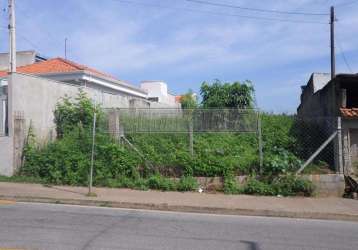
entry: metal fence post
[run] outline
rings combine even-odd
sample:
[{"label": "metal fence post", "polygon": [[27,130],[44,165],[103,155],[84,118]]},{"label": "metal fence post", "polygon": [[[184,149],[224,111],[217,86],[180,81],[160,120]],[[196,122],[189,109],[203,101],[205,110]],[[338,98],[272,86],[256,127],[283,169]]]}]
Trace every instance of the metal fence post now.
[{"label": "metal fence post", "polygon": [[92,140],[91,160],[89,179],[89,183],[88,196],[95,196],[95,194],[93,192],[92,194],[93,176],[94,156],[95,146],[96,127],[96,126],[96,99],[94,102],[94,108],[93,123]]},{"label": "metal fence post", "polygon": [[194,145],[193,139],[194,141],[193,128],[193,118],[192,113],[190,110],[189,125],[189,151],[191,156],[195,155],[194,154],[194,147],[193,143]]},{"label": "metal fence post", "polygon": [[342,138],[342,130],[341,121],[341,117],[338,117],[337,120],[337,152],[336,154],[338,158],[337,161],[337,169],[336,169],[340,174],[344,174],[343,161],[343,155]]},{"label": "metal fence post", "polygon": [[261,118],[260,111],[258,111],[257,120],[258,118],[257,123],[258,137],[259,155],[259,160],[260,174],[262,174],[263,170],[263,148],[262,133],[262,129]]}]

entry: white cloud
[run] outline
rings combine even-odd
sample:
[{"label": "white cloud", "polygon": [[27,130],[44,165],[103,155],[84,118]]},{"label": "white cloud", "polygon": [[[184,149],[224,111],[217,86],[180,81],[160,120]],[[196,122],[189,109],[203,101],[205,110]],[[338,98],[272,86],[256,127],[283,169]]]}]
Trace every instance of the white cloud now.
[{"label": "white cloud", "polygon": [[[207,76],[229,74],[234,78],[248,72],[255,78],[264,69],[283,75],[279,80],[284,81],[289,79],[298,84],[291,86],[284,85],[270,93],[274,78],[267,80],[272,84],[260,89],[259,98],[274,98],[287,94],[293,87],[299,88],[302,70],[298,70],[293,76],[281,69],[286,66],[300,68],[308,63],[314,65],[308,71],[315,71],[322,68],[321,61],[329,58],[329,25],[280,23],[205,14],[127,5],[113,1],[63,0],[62,4],[56,7],[50,3],[45,4],[39,0],[28,0],[17,4],[29,4],[25,8],[31,18],[20,16],[18,30],[40,48],[42,53],[49,55],[63,55],[63,39],[69,37],[69,56],[81,63],[96,67],[104,71],[108,71],[120,77],[123,75],[136,77],[143,72],[155,72],[159,75],[163,72],[171,72],[171,80],[186,74],[186,82],[198,77],[199,72],[204,81]],[[355,14],[358,8],[358,4],[346,9],[338,9],[337,37],[356,70],[358,62],[350,55],[357,52],[358,37],[356,33],[358,25],[358,18]],[[226,2],[253,7],[281,9],[301,11],[327,12],[329,5],[334,1],[318,0],[313,2],[308,0],[268,1],[264,3],[257,1],[230,1]],[[238,11],[223,8],[218,9],[186,3],[192,8],[220,11],[234,14]],[[19,47],[24,49],[27,44],[19,37]],[[176,6],[182,6],[182,1],[170,1]],[[328,16],[313,19],[328,22]],[[261,13],[248,13],[252,15],[268,16]],[[285,16],[288,18],[302,19],[302,17]],[[167,5],[166,1],[152,1]],[[258,80],[257,84],[262,86],[265,82]]]}]

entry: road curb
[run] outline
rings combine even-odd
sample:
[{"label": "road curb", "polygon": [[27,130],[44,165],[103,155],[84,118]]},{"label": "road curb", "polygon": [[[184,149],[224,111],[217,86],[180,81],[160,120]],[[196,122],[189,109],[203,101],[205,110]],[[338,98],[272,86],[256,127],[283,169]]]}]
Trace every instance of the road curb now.
[{"label": "road curb", "polygon": [[170,205],[166,203],[158,203],[160,204],[148,203],[122,202],[104,201],[85,199],[87,200],[75,199],[57,199],[46,197],[15,196],[6,196],[0,195],[0,199],[4,199],[9,201],[22,202],[48,203],[55,204],[80,205],[89,206],[135,209],[153,210],[179,212],[202,213],[212,214],[231,215],[260,216],[271,217],[280,217],[304,219],[342,220],[345,221],[358,221],[358,215],[350,214],[323,213],[311,212],[302,212],[280,211],[269,210],[251,209],[242,209],[238,208],[232,209],[216,207],[208,207],[186,206]]}]

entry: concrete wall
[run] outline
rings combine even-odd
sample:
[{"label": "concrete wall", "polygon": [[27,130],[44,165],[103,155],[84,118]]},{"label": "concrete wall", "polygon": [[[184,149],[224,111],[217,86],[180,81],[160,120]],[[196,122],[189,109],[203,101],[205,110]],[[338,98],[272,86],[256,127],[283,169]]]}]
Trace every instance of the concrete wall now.
[{"label": "concrete wall", "polygon": [[336,85],[331,82],[324,87],[324,88],[317,92],[313,93],[313,86],[310,84],[308,84],[302,95],[301,103],[299,107],[297,112],[299,117],[334,117],[338,116],[338,107],[337,103],[340,97],[339,95],[339,91],[336,91]]},{"label": "concrete wall", "polygon": [[[15,112],[19,112],[23,113],[27,129],[31,122],[36,135],[40,140],[49,139],[49,136],[54,128],[54,122],[53,124],[54,117],[53,112],[58,101],[67,94],[69,96],[75,96],[78,92],[78,88],[73,86],[60,83],[42,78],[20,74],[13,74],[9,76],[9,120],[13,122],[13,116]],[[13,135],[13,123],[9,127],[10,135]]]},{"label": "concrete wall", "polygon": [[[302,178],[312,181],[315,187],[315,195],[322,197],[330,196],[341,197],[343,196],[345,186],[344,179],[343,175],[337,174],[324,174],[320,175],[301,175]],[[198,183],[202,188],[208,192],[212,192],[221,191],[223,188],[223,177],[196,177]],[[235,177],[237,185],[242,187],[246,182],[249,176],[237,176]],[[172,179],[177,179],[176,177]]]},{"label": "concrete wall", "polygon": [[63,96],[76,97],[80,88],[86,92],[90,98],[95,99],[104,108],[110,108],[115,107],[128,108],[131,100],[136,100],[136,107],[146,107],[147,101],[123,95],[116,95],[105,93],[101,91],[86,87],[81,87],[34,76],[16,73],[11,75],[9,81],[11,88],[12,101],[11,106],[11,112],[23,112],[26,123],[26,127],[29,127],[30,121],[31,121],[36,135],[42,140],[49,140],[54,133],[55,125],[53,121],[54,119],[54,111],[57,103]]},{"label": "concrete wall", "polygon": [[153,98],[158,98],[158,103],[153,102],[152,104],[151,102],[151,107],[158,108],[164,108],[162,107],[169,108],[167,107],[176,108],[180,108],[180,104],[176,103],[175,98],[175,96],[168,93],[168,88],[166,83],[162,81],[142,81],[140,87],[140,88],[144,90],[148,93],[148,97]]},{"label": "concrete wall", "polygon": [[341,197],[344,193],[345,184],[344,180],[344,176],[341,174],[325,174],[327,175],[321,174],[323,175],[303,175],[302,177],[311,181],[315,185],[316,189],[315,191],[317,196],[332,196]]},{"label": "concrete wall", "polygon": [[10,176],[13,175],[14,170],[13,165],[13,137],[4,137],[0,136],[0,175]]},{"label": "concrete wall", "polygon": [[5,135],[6,119],[6,96],[2,96],[0,92],[0,136],[1,136]]},{"label": "concrete wall", "polygon": [[[19,158],[22,151],[21,144],[24,140],[31,122],[35,135],[40,142],[45,142],[52,139],[55,135],[54,112],[56,105],[61,98],[65,96],[74,97],[78,95],[80,87],[90,98],[94,99],[104,108],[127,108],[131,107],[142,108],[147,108],[151,107],[156,108],[168,108],[168,105],[154,102],[150,102],[144,99],[123,95],[115,95],[87,87],[69,84],[48,79],[20,73],[9,74],[8,82],[9,102],[8,107],[9,133],[8,137],[0,137],[0,175],[10,175],[14,173],[14,169],[18,168]],[[19,114],[25,125],[20,126],[16,126]]]},{"label": "concrete wall", "polygon": [[351,155],[351,171],[357,173],[358,167],[358,129],[351,129],[349,130],[350,138],[349,142],[349,147]]},{"label": "concrete wall", "polygon": [[[35,62],[36,51],[20,51],[16,53],[16,61],[17,67],[18,67],[31,64]],[[9,54],[7,53],[0,53],[0,70],[7,70],[9,67]]]},{"label": "concrete wall", "polygon": [[358,173],[358,121],[354,119],[344,119],[342,120],[343,154],[344,166],[346,173],[350,174],[354,172]]}]

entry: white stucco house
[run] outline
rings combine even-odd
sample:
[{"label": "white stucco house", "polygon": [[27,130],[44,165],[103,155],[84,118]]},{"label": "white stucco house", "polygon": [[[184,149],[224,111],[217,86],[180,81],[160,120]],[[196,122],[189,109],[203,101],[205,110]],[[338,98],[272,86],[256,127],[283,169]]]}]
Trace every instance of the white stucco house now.
[{"label": "white stucco house", "polygon": [[149,100],[154,101],[168,105],[170,107],[174,107],[178,105],[178,101],[176,100],[176,96],[168,92],[168,88],[167,84],[163,81],[142,81],[140,85],[141,89],[147,92]]},{"label": "white stucco house", "polygon": [[[12,175],[19,166],[19,156],[23,148],[24,135],[20,133],[27,129],[31,123],[37,137],[44,141],[52,138],[53,132],[55,127],[53,113],[57,103],[64,96],[74,96],[78,94],[79,88],[86,92],[89,97],[96,100],[103,108],[169,108],[181,109],[181,104],[175,101],[175,97],[168,93],[167,86],[164,82],[145,82],[138,87],[96,69],[61,58],[45,58],[32,51],[17,52],[17,72],[9,74],[6,69],[6,65],[8,58],[8,54],[0,54],[0,175]],[[20,127],[16,122],[20,119],[25,122]]]}]

